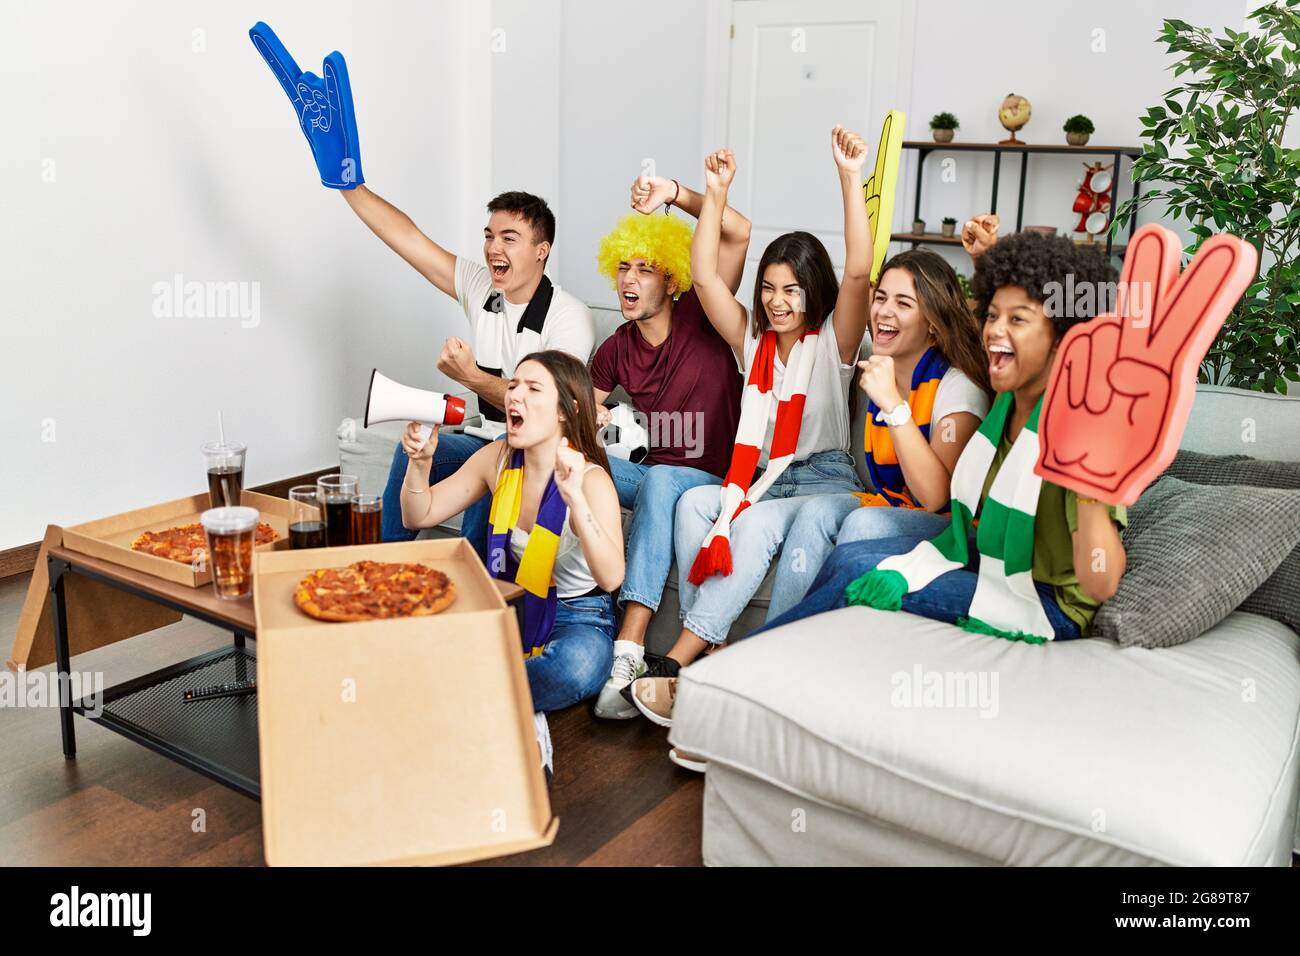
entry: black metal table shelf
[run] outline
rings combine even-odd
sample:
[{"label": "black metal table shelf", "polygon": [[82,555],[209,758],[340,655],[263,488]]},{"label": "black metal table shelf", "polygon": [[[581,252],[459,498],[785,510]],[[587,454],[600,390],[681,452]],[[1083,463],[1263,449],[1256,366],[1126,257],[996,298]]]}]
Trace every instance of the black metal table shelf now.
[{"label": "black metal table shelf", "polygon": [[[1022,229],[1028,158],[1030,154],[1062,155],[1066,154],[1112,156],[1114,164],[1110,193],[1109,217],[1112,221],[1119,199],[1118,189],[1122,158],[1133,160],[1141,155],[1141,149],[1136,147],[1104,146],[1075,146],[1050,144],[938,142],[917,140],[904,142],[902,148],[919,152],[916,176],[914,220],[919,219],[923,189],[923,169],[929,154],[936,151],[992,153],[994,158],[992,189],[989,211],[996,214],[1002,153],[1019,153],[1021,157],[1015,232]],[[890,241],[911,243],[912,247],[922,243],[953,245],[951,238],[929,234],[893,233]],[[1115,246],[1112,232],[1108,228],[1105,243],[1107,256],[1123,255],[1128,244]],[[1136,221],[1135,215],[1129,222],[1129,240],[1135,231]],[[1134,182],[1134,196],[1140,195],[1140,184]]]},{"label": "black metal table shelf", "polygon": [[[256,674],[256,657],[245,643],[256,634],[198,607],[170,599],[164,594],[98,571],[71,558],[48,556],[56,664],[60,680],[60,716],[65,759],[76,759],[74,714],[90,720],[253,799],[260,799],[260,784],[256,693],[187,703],[180,697],[185,689],[246,679]],[[233,633],[233,646],[220,648],[126,681],[73,702],[69,695],[71,666],[64,579],[69,572],[79,574],[168,607]]]}]

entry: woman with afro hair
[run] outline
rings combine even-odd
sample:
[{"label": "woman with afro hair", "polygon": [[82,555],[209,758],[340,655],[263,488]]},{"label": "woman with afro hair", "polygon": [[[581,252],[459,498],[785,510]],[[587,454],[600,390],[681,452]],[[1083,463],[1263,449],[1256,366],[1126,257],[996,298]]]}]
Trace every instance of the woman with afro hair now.
[{"label": "woman with afro hair", "polygon": [[[1127,561],[1119,533],[1126,522],[1125,509],[1087,498],[1035,476],[1038,414],[1059,343],[1068,328],[1104,312],[1118,276],[1098,248],[1078,245],[1067,238],[1021,233],[1000,241],[978,259],[972,285],[983,320],[982,341],[988,361],[988,379],[998,397],[953,472],[951,525],[938,536],[909,535],[840,544],[826,561],[803,603],[766,624],[763,631],[849,603],[908,612],[959,625],[974,632],[1033,643],[1086,636],[1098,607],[1115,593]],[[1078,292],[1077,300],[1065,301],[1062,290]]]}]

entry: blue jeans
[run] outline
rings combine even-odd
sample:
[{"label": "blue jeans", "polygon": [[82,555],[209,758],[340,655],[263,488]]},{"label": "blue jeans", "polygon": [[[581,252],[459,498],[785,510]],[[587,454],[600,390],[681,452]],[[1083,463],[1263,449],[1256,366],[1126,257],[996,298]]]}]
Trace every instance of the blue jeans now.
[{"label": "blue jeans", "polygon": [[[382,528],[382,541],[411,541],[417,536],[418,530],[407,529],[402,523],[401,490],[407,467],[408,458],[400,442],[395,451],[383,497]],[[434,453],[430,474],[431,485],[450,477],[477,451],[489,443],[485,439],[461,433],[439,434],[439,441]],[[486,565],[487,559],[487,527],[492,495],[486,494],[465,511],[462,518],[461,533],[469,541]]]},{"label": "blue jeans", "polygon": [[674,555],[674,518],[677,502],[686,490],[704,485],[719,486],[722,479],[708,472],[686,466],[656,465],[638,465],[612,457],[610,462],[621,505],[633,511],[626,546],[626,571],[618,600],[621,607],[630,601],[640,603],[654,612],[658,608]]},{"label": "blue jeans", "polygon": [[675,544],[683,625],[709,643],[720,644],[726,640],[730,629],[759,588],[798,513],[812,495],[844,494],[862,488],[848,453],[836,450],[816,453],[804,460],[792,463],[758,502],[746,509],[731,525],[730,541],[733,569],[729,576],[714,575],[695,587],[687,577],[701,546],[721,509],[720,491],[714,487],[700,487],[685,492],[677,506]]},{"label": "blue jeans", "polygon": [[525,667],[535,711],[550,712],[561,710],[597,694],[610,674],[613,661],[613,643],[616,628],[612,596],[602,595],[557,599],[556,616],[550,639],[541,654],[526,659]]},{"label": "blue jeans", "polygon": [[846,495],[814,495],[801,507],[786,537],[766,619],[771,622],[800,603],[837,543],[899,536],[934,537],[948,527],[951,518],[925,511],[879,506],[863,507],[858,496]]},{"label": "blue jeans", "polygon": [[[792,609],[769,621],[756,634],[826,611],[846,606],[845,589],[853,581],[888,556],[905,553],[934,535],[914,535],[843,543],[836,547],[824,565],[803,601]],[[928,618],[954,624],[967,613],[976,588],[979,556],[971,540],[971,562],[965,568],[942,574],[925,587],[904,596],[901,609]],[[1040,599],[1056,640],[1080,638],[1079,626],[1059,609],[1051,585],[1035,582]]]}]

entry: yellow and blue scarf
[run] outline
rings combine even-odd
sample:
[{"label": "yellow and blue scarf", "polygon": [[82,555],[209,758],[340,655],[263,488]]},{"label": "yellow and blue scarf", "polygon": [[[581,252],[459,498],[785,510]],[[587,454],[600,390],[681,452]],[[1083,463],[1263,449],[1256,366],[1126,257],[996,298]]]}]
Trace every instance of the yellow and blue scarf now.
[{"label": "yellow and blue scarf", "polygon": [[559,493],[553,473],[544,490],[533,529],[521,558],[517,560],[510,545],[511,534],[519,519],[524,481],[524,453],[521,448],[511,451],[509,466],[502,469],[498,477],[490,508],[489,571],[496,578],[512,580],[524,589],[524,630],[521,636],[525,657],[541,654],[551,635],[556,614],[556,592],[553,570],[568,509]]},{"label": "yellow and blue scarf", "polygon": [[[858,493],[864,506],[888,506],[923,510],[907,489],[888,425],[876,422],[876,414],[882,410],[872,400],[868,405],[864,442],[866,466],[877,494]],[[929,440],[934,401],[940,382],[951,365],[936,347],[930,347],[918,361],[913,373],[908,401],[914,421],[925,438]]]}]

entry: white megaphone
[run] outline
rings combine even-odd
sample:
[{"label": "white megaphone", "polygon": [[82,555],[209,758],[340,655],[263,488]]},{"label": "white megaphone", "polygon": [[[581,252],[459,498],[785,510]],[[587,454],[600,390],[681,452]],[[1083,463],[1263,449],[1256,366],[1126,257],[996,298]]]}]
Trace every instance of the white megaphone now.
[{"label": "white megaphone", "polygon": [[431,432],[431,425],[458,425],[464,423],[466,408],[464,400],[458,397],[403,385],[390,379],[373,369],[369,387],[364,422],[366,428],[375,423],[390,421],[414,421],[426,423],[422,431],[426,442]]}]

